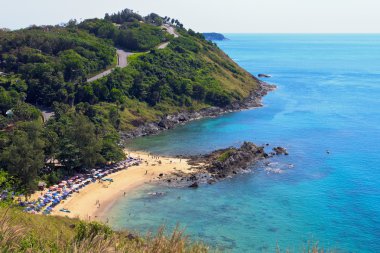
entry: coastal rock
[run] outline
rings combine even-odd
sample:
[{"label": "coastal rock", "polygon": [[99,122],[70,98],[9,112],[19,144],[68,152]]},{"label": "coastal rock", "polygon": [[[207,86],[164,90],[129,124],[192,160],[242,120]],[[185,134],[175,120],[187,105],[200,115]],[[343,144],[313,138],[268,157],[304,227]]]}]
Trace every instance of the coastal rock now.
[{"label": "coastal rock", "polygon": [[199,186],[198,182],[196,182],[192,183],[189,187],[190,188],[198,188]]},{"label": "coastal rock", "polygon": [[258,74],[258,77],[261,78],[270,78],[271,76],[272,75],[264,74]]},{"label": "coastal rock", "polygon": [[[250,172],[250,166],[260,161],[274,156],[277,152],[273,152],[270,154],[266,153],[263,146],[258,146],[250,142],[244,142],[240,148],[231,147],[231,148],[217,150],[205,155],[198,155],[187,157],[181,156],[182,158],[187,159],[189,164],[193,166],[191,174],[178,171],[170,174],[160,176],[159,184],[171,187],[183,187],[196,188],[203,184],[212,184],[225,179],[231,178],[235,175]],[[281,147],[273,148],[280,154],[287,154],[286,149]],[[269,162],[263,164],[269,165]]]},{"label": "coastal rock", "polygon": [[171,120],[167,118],[163,118],[158,124],[158,126],[165,129],[169,129],[173,128],[175,124],[174,121]]},{"label": "coastal rock", "polygon": [[272,151],[274,151],[276,155],[288,155],[288,153],[286,149],[282,147],[276,147],[272,149],[274,150]]}]

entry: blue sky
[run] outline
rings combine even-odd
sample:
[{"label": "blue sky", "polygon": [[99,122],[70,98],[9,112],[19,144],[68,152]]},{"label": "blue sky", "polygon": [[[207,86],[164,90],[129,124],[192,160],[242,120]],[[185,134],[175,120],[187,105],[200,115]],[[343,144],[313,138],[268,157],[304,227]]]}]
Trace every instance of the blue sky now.
[{"label": "blue sky", "polygon": [[380,0],[81,0],[0,0],[0,26],[14,29],[28,26],[32,24],[56,24],[67,21],[71,18],[81,19],[96,17],[103,17],[106,12],[111,13],[126,8],[130,8],[142,14],[146,14],[150,12],[155,12],[163,16],[176,17],[188,27],[200,32],[213,31],[226,33],[230,32],[245,33],[380,33]]}]

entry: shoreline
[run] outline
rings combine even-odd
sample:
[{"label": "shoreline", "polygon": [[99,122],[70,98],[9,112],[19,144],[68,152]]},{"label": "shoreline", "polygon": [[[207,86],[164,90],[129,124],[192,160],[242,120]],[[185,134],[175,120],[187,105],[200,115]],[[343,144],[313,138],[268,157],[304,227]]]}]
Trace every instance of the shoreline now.
[{"label": "shoreline", "polygon": [[[140,151],[133,151],[125,150],[130,156],[143,159],[140,165],[129,167],[128,169],[120,171],[108,176],[114,182],[100,183],[93,183],[82,189],[79,193],[75,193],[68,199],[56,206],[52,214],[56,216],[66,216],[72,218],[78,218],[82,220],[93,221],[93,220],[100,221],[107,223],[108,219],[107,214],[109,211],[121,198],[126,197],[132,192],[146,184],[152,184],[160,179],[160,174],[167,175],[173,172],[192,173],[192,168],[187,159],[159,156],[153,156],[146,152]],[[70,213],[58,211],[63,208],[70,210]]]},{"label": "shoreline", "polygon": [[183,125],[189,122],[205,118],[214,118],[228,113],[251,109],[258,108],[263,106],[262,102],[262,98],[270,92],[275,90],[277,86],[266,83],[258,79],[260,85],[258,89],[250,93],[250,95],[241,101],[236,101],[228,106],[223,108],[219,107],[211,107],[202,109],[198,111],[192,112],[186,111],[164,116],[159,119],[155,122],[146,123],[139,126],[135,129],[130,131],[124,132],[119,132],[124,142],[126,142],[131,139],[145,136],[156,135],[164,131],[172,129],[180,125]]},{"label": "shoreline", "polygon": [[[178,172],[184,175],[194,172],[192,168],[198,167],[189,163],[190,159],[178,157],[173,157],[161,156],[157,159],[147,152],[141,151],[134,151],[125,149],[126,153],[135,158],[141,158],[142,162],[140,165],[131,167],[126,170],[120,171],[108,177],[115,181],[106,185],[103,183],[94,183],[83,189],[78,193],[74,193],[72,197],[56,207],[52,214],[58,216],[66,216],[72,218],[78,218],[82,220],[108,222],[107,212],[122,198],[146,184],[152,184],[161,180]],[[259,89],[251,93],[249,97],[240,102],[236,102],[225,108],[221,108],[217,107],[207,108],[197,112],[186,112],[165,116],[158,122],[144,124],[129,132],[121,133],[125,141],[138,137],[158,134],[164,131],[175,128],[176,126],[185,124],[194,120],[205,118],[214,118],[223,115],[227,113],[262,107],[262,99],[267,93],[276,89],[276,86],[260,81],[261,85]],[[70,213],[59,212],[62,207],[71,211]],[[162,177],[158,177],[161,173]]]}]

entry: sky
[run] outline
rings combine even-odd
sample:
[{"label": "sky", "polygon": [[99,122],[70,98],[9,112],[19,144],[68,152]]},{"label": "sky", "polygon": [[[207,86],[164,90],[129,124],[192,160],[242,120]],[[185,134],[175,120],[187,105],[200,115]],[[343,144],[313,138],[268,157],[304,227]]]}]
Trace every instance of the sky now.
[{"label": "sky", "polygon": [[199,32],[244,33],[380,33],[380,0],[59,0],[0,0],[0,27],[15,29],[26,27],[32,24],[40,25],[47,24],[51,25],[66,22],[73,18],[78,20],[96,17],[104,17],[104,13],[112,13],[127,8],[132,9],[143,15],[154,12],[163,16],[173,17],[181,21],[187,27]]}]

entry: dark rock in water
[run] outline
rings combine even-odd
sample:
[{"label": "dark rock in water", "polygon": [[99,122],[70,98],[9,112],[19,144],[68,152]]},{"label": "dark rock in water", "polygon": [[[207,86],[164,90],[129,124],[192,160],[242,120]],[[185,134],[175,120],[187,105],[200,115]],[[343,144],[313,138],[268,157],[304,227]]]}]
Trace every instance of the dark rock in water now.
[{"label": "dark rock in water", "polygon": [[188,187],[190,188],[198,188],[199,186],[198,182],[195,182]]},{"label": "dark rock in water", "polygon": [[271,76],[272,75],[264,74],[258,74],[258,77],[261,78],[270,78]]},{"label": "dark rock in water", "polygon": [[185,187],[196,188],[200,186],[200,184],[212,184],[225,179],[230,178],[238,174],[246,173],[251,165],[263,159],[265,159],[277,154],[287,154],[286,149],[279,147],[274,148],[270,155],[266,153],[263,146],[258,146],[250,142],[244,142],[240,148],[231,147],[231,148],[217,150],[209,154],[186,157],[190,165],[194,165],[192,173],[177,172],[174,174],[164,175],[160,174],[160,180],[159,182],[167,186],[174,187]]},{"label": "dark rock in water", "polygon": [[256,146],[255,144],[249,142],[245,142],[240,148],[231,148],[214,152],[210,155],[215,157],[214,158],[208,167],[208,171],[214,174],[216,174],[224,178],[230,175],[235,174],[239,171],[247,168],[251,164],[256,161],[265,157],[265,153],[263,147]]},{"label": "dark rock in water", "polygon": [[216,183],[216,180],[214,179],[210,179],[206,182],[209,184],[213,184]]},{"label": "dark rock in water", "polygon": [[283,155],[281,154],[285,155],[288,155],[288,153],[286,149],[282,147],[277,147],[273,148],[273,150],[274,151],[276,155]]}]

